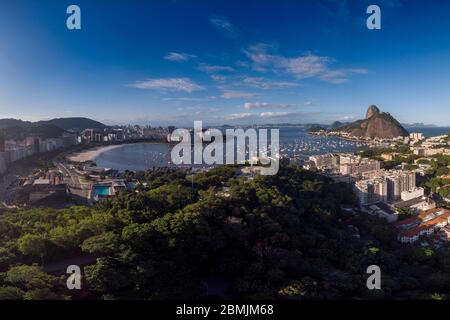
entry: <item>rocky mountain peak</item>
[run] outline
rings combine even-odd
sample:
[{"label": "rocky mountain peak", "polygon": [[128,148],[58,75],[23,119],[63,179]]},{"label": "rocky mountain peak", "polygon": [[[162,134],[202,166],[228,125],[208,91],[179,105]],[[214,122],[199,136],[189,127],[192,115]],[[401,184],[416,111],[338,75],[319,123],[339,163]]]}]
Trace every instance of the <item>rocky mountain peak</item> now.
[{"label": "rocky mountain peak", "polygon": [[368,119],[373,116],[373,115],[378,114],[380,113],[380,109],[375,105],[370,105],[366,113],[366,119]]},{"label": "rocky mountain peak", "polygon": [[366,114],[366,118],[338,128],[336,131],[351,133],[351,136],[357,137],[374,138],[391,139],[400,136],[407,136],[410,134],[403,127],[392,115],[387,112],[381,112],[379,108],[372,104],[368,109]]}]

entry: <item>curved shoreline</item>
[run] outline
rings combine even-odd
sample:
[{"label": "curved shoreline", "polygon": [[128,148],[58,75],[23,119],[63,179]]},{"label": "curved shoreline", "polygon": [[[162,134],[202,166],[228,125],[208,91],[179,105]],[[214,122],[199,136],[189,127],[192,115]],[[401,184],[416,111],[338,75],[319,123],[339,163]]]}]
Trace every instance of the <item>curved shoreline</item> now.
[{"label": "curved shoreline", "polygon": [[114,145],[97,147],[93,149],[88,149],[88,150],[77,153],[72,154],[67,157],[68,160],[72,162],[83,162],[92,161],[104,152],[122,147],[128,145],[126,144],[122,144],[120,145]]},{"label": "curved shoreline", "polygon": [[101,146],[93,147],[79,152],[75,152],[71,154],[66,157],[68,161],[77,162],[82,162],[93,161],[100,155],[105,152],[122,147],[127,146],[138,144],[171,144],[166,142],[162,142],[148,141],[142,142],[132,142],[120,144]]}]

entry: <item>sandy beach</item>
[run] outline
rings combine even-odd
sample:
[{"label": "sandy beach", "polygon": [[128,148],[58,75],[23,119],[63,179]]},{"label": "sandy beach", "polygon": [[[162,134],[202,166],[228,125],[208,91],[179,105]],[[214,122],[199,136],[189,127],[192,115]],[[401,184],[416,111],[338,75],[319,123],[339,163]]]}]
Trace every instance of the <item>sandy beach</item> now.
[{"label": "sandy beach", "polygon": [[95,159],[97,157],[104,152],[114,149],[122,147],[124,145],[112,145],[110,146],[100,147],[93,149],[88,150],[78,153],[73,154],[68,157],[69,161],[78,162],[82,162],[91,161]]}]

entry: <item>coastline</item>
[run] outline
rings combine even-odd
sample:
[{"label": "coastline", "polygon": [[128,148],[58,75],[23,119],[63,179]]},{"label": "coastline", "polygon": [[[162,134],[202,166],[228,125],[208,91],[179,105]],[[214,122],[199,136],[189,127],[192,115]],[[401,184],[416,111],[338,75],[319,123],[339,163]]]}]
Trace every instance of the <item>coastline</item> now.
[{"label": "coastline", "polygon": [[118,145],[113,145],[97,147],[76,153],[67,156],[67,159],[72,162],[83,162],[92,161],[101,154],[107,151],[122,147],[126,145],[127,144],[122,144]]},{"label": "coastline", "polygon": [[119,144],[100,146],[94,147],[70,154],[66,157],[68,161],[77,162],[83,162],[92,161],[101,154],[107,151],[119,148],[125,146],[136,144],[171,144],[167,142],[151,141],[135,141],[137,142],[130,141],[132,142]]}]

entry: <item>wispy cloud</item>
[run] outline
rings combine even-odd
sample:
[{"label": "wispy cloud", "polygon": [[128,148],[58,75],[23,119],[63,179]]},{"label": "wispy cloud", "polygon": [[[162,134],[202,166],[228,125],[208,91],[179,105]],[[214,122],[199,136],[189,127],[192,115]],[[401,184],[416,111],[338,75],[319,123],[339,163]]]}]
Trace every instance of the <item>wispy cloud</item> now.
[{"label": "wispy cloud", "polygon": [[357,118],[355,116],[349,115],[344,115],[340,117],[339,116],[338,121],[353,121]]},{"label": "wispy cloud", "polygon": [[254,113],[234,113],[229,115],[225,117],[226,120],[231,121],[246,122],[251,121],[255,123],[259,123],[271,120],[295,122],[302,120],[311,119],[317,116],[317,113],[288,112],[274,111],[266,111],[268,112]]},{"label": "wispy cloud", "polygon": [[220,72],[226,71],[227,72],[233,72],[234,70],[234,68],[228,66],[212,65],[204,63],[201,63],[198,67],[199,70],[209,73]]},{"label": "wispy cloud", "polygon": [[177,101],[194,102],[209,101],[215,99],[215,97],[213,96],[210,96],[206,97],[199,98],[193,97],[168,97],[161,99],[164,101]]},{"label": "wispy cloud", "polygon": [[196,57],[197,56],[185,53],[170,52],[163,58],[166,60],[178,62],[185,62],[191,59]]},{"label": "wispy cloud", "polygon": [[265,118],[277,118],[290,116],[295,114],[296,113],[284,112],[262,112],[260,115],[260,117]]},{"label": "wispy cloud", "polygon": [[313,101],[309,100],[307,101],[305,101],[303,105],[306,106],[314,106],[317,104]]},{"label": "wispy cloud", "polygon": [[237,99],[241,98],[242,99],[247,99],[252,98],[257,95],[256,94],[247,92],[237,91],[225,91],[222,96],[222,98],[229,99]]},{"label": "wispy cloud", "polygon": [[226,76],[213,74],[212,76],[211,74],[211,79],[215,81],[220,83],[224,83],[226,82],[228,78]]},{"label": "wispy cloud", "polygon": [[264,71],[269,68],[273,70],[284,72],[291,75],[300,80],[310,78],[316,78],[330,83],[337,84],[347,82],[351,74],[360,74],[367,73],[367,69],[335,69],[330,66],[334,59],[328,57],[309,54],[293,57],[287,57],[269,53],[270,46],[262,44],[258,44],[250,47],[244,51],[245,53],[253,63],[254,69],[258,71]]},{"label": "wispy cloud", "polygon": [[283,88],[286,88],[298,86],[298,84],[294,82],[282,81],[275,81],[271,80],[261,77],[247,77],[243,79],[243,83],[246,85],[261,89]]},{"label": "wispy cloud", "polygon": [[158,79],[148,79],[141,81],[137,81],[129,86],[139,89],[152,90],[158,89],[168,91],[181,91],[190,93],[196,91],[205,89],[188,78],[160,78]]},{"label": "wispy cloud", "polygon": [[250,118],[254,116],[254,114],[250,113],[233,113],[235,114],[231,114],[225,117],[226,120],[241,120]]},{"label": "wispy cloud", "polygon": [[209,22],[215,27],[221,31],[228,36],[232,37],[236,37],[237,36],[237,32],[235,27],[231,22],[230,20],[225,17],[221,16],[214,16],[209,18]]},{"label": "wispy cloud", "polygon": [[244,104],[244,108],[247,110],[258,109],[284,109],[293,107],[293,105],[285,104],[276,104],[264,102],[248,102]]}]

